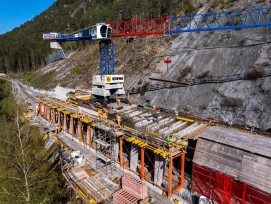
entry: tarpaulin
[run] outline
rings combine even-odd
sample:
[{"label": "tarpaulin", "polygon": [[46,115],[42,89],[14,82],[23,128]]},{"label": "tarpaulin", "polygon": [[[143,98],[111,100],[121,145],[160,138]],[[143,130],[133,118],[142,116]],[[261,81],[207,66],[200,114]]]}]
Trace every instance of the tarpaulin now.
[{"label": "tarpaulin", "polygon": [[271,204],[271,194],[258,189],[250,185],[239,182],[238,180],[214,170],[199,165],[195,163],[193,164],[192,183],[192,190],[193,190],[220,204]]}]

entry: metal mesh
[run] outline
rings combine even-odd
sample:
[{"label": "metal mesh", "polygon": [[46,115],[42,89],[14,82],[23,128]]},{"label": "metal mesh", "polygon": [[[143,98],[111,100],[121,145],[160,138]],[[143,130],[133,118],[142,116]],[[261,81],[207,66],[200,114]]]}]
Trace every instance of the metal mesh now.
[{"label": "metal mesh", "polygon": [[49,64],[56,61],[66,59],[66,57],[63,51],[64,50],[59,50],[57,51],[53,54],[49,55],[46,59],[45,57],[45,63],[48,64]]}]

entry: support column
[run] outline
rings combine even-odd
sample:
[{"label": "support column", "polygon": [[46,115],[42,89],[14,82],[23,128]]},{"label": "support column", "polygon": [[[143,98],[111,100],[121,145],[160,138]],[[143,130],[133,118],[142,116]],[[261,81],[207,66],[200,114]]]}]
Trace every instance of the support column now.
[{"label": "support column", "polygon": [[91,133],[91,125],[89,124],[87,124],[87,132],[88,146],[91,147],[92,146],[92,142]]},{"label": "support column", "polygon": [[70,121],[71,125],[71,132],[73,138],[75,135],[74,123],[74,119],[72,116]]},{"label": "support column", "polygon": [[123,162],[123,142],[122,138],[119,138],[120,153],[120,167],[123,168],[124,167]]},{"label": "support column", "polygon": [[164,172],[165,163],[165,159],[162,157],[156,154],[155,155],[154,160],[155,158],[154,165],[154,183],[155,183],[160,186],[162,184]]},{"label": "support column", "polygon": [[137,146],[133,144],[131,144],[130,159],[130,169],[135,172],[136,172],[138,163],[138,146]]},{"label": "support column", "polygon": [[68,115],[64,114],[64,132],[68,133],[67,132],[67,116]]},{"label": "support column", "polygon": [[48,106],[48,121],[51,122],[51,107]]},{"label": "support column", "polygon": [[168,176],[168,198],[171,198],[172,196],[172,174],[173,164],[173,160],[172,156],[169,157],[169,161]]},{"label": "support column", "polygon": [[115,141],[117,142],[114,144],[114,160],[117,161],[118,161],[118,157],[120,148],[119,145],[119,141]]},{"label": "support column", "polygon": [[52,110],[53,114],[52,112],[53,120],[54,121],[52,121],[54,125],[56,122],[56,111],[57,110],[53,109]]},{"label": "support column", "polygon": [[38,111],[39,111],[38,115],[41,116],[42,114],[42,110],[41,103],[40,96],[38,96]]},{"label": "support column", "polygon": [[82,142],[83,140],[82,126],[82,122],[80,120],[79,122],[79,117],[78,120],[78,129],[79,137],[79,141]]},{"label": "support column", "polygon": [[141,180],[144,180],[144,149],[145,148],[141,147],[141,167],[140,176]]},{"label": "support column", "polygon": [[185,167],[185,154],[183,151],[181,154],[181,169],[180,176],[181,174],[180,179],[181,188],[185,187],[184,186],[185,177],[184,179]]},{"label": "support column", "polygon": [[184,183],[185,179],[184,176],[185,160],[185,152],[182,152],[180,156],[180,176],[179,185],[174,189],[173,193],[177,193],[179,191],[184,187]]},{"label": "support column", "polygon": [[44,117],[47,121],[47,108],[45,104],[44,105]]},{"label": "support column", "polygon": [[58,113],[58,126],[61,127],[60,112],[59,110]]}]

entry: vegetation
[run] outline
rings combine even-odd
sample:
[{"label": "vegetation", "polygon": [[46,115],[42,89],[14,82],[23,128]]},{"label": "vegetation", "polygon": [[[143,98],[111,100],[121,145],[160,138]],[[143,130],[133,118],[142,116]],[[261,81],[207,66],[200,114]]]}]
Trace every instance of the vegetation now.
[{"label": "vegetation", "polygon": [[138,82],[138,85],[140,85],[144,82],[142,78],[140,78]]},{"label": "vegetation", "polygon": [[82,70],[80,66],[76,66],[72,71],[73,74],[80,74]]},{"label": "vegetation", "polygon": [[60,174],[55,171],[51,171],[51,167],[45,156],[44,142],[40,134],[39,128],[31,126],[28,122],[22,120],[18,117],[22,114],[22,110],[17,106],[11,94],[11,87],[8,82],[0,81],[0,91],[1,95],[0,102],[0,148],[1,152],[0,159],[0,203],[36,203],[66,203],[65,195],[63,192],[64,183]]},{"label": "vegetation", "polygon": [[67,83],[65,82],[60,82],[59,86],[62,87],[67,87]]},{"label": "vegetation", "polygon": [[255,79],[263,77],[264,73],[264,70],[259,68],[253,67],[255,68],[253,68],[246,73],[246,77],[250,78],[251,79]]},{"label": "vegetation", "polygon": [[24,83],[30,83],[32,80],[34,76],[34,73],[32,72],[27,72],[23,74],[23,79],[22,79]]},{"label": "vegetation", "polygon": [[222,102],[222,106],[226,106],[234,108],[238,108],[243,106],[243,100],[240,98],[226,97]]},{"label": "vegetation", "polygon": [[37,76],[32,79],[30,83],[31,83],[32,86],[39,89],[46,89],[50,88],[50,82],[54,77],[56,75],[56,71],[54,70],[52,70],[44,74]]},{"label": "vegetation", "polygon": [[181,70],[178,78],[177,79],[178,81],[182,81],[188,74],[192,72],[192,67],[188,66],[185,67],[185,68]]},{"label": "vegetation", "polygon": [[204,72],[197,76],[196,77],[196,78],[201,79],[207,77],[211,76],[210,75],[210,71],[204,71]]}]

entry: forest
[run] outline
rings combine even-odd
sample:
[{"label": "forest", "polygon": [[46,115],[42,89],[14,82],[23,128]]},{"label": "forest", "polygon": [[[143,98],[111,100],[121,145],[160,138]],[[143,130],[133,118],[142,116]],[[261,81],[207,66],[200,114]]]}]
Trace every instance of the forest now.
[{"label": "forest", "polygon": [[[139,19],[168,16],[177,14],[181,14],[180,10],[184,13],[191,13],[195,11],[194,3],[193,5],[190,0],[169,0],[167,1],[161,0],[93,0],[58,0],[48,9],[24,24],[17,28],[0,36],[0,72],[6,72],[20,73],[29,71],[33,71],[44,65],[44,60],[53,50],[49,48],[49,43],[42,40],[42,34],[50,32],[69,32],[88,27],[98,22],[113,21],[119,21],[135,19]],[[88,42],[72,43],[73,42],[62,45],[65,50],[79,48],[88,44]]]},{"label": "forest", "polygon": [[6,81],[0,80],[0,152],[0,204],[13,203],[66,203],[69,198],[66,194],[65,181],[61,174],[60,169],[52,170],[52,166],[48,161],[46,156],[46,151],[44,147],[44,139],[43,141],[39,127],[31,126],[28,121],[22,120],[20,116],[23,114],[23,109],[18,106],[13,98],[11,84]]}]

